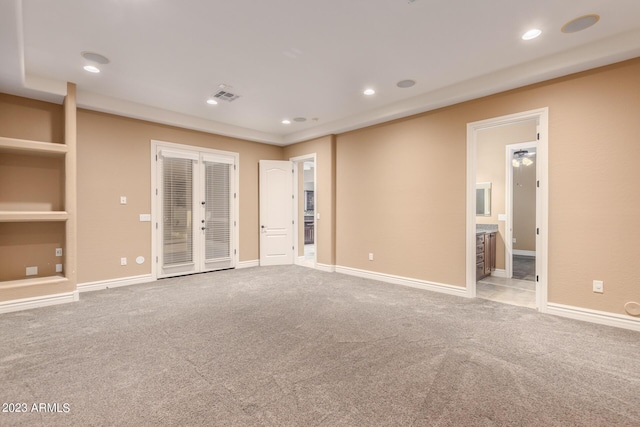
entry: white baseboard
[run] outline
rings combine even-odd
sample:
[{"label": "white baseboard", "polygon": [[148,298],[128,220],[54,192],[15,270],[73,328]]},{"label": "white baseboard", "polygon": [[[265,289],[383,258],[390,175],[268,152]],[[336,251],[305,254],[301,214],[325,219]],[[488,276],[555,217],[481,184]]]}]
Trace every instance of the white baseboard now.
[{"label": "white baseboard", "polygon": [[0,314],[31,309],[60,304],[74,302],[79,300],[79,291],[74,291],[72,292],[62,293],[36,297],[13,300],[10,301],[0,302]]},{"label": "white baseboard", "polygon": [[316,263],[316,269],[321,271],[328,272],[332,273],[336,271],[336,266],[334,265],[320,264],[322,263]]},{"label": "white baseboard", "polygon": [[83,283],[77,285],[78,292],[84,292],[102,290],[109,288],[119,287],[151,282],[154,280],[151,274],[146,274],[148,275],[143,275],[99,281]]},{"label": "white baseboard", "polygon": [[247,261],[244,261],[238,262],[235,268],[238,269],[249,268],[254,267],[258,267],[259,265],[259,260],[251,260]]},{"label": "white baseboard", "polygon": [[506,270],[504,269],[496,269],[491,272],[491,276],[496,277],[506,278],[507,277]]},{"label": "white baseboard", "polygon": [[546,313],[568,318],[594,323],[638,331],[640,331],[640,318],[631,316],[612,313],[554,303],[549,302],[545,311]]},{"label": "white baseboard", "polygon": [[513,255],[526,256],[535,257],[536,255],[536,251],[523,250],[519,250],[515,249],[511,252],[513,252]]},{"label": "white baseboard", "polygon": [[432,291],[454,295],[465,297],[468,297],[466,288],[445,284],[398,276],[346,267],[340,266],[335,266],[335,272],[384,282]]}]

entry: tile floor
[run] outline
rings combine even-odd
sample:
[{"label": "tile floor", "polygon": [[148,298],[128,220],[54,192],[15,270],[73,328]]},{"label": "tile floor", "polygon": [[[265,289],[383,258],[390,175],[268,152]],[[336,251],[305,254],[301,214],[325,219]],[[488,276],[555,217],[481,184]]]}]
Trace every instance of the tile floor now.
[{"label": "tile floor", "polygon": [[[509,279],[500,277],[489,276],[478,281],[476,287],[477,297],[503,303],[536,309],[536,300],[535,283],[533,279],[535,276],[535,257],[525,257],[515,256],[513,265],[514,277]],[[515,277],[526,277],[528,280],[519,279]]]}]

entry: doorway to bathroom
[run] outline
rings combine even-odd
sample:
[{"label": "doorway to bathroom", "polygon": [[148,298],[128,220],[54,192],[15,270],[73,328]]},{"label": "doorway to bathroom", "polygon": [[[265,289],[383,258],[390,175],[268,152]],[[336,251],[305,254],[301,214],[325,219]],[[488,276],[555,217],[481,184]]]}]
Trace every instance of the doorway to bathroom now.
[{"label": "doorway to bathroom", "polygon": [[316,268],[317,258],[317,217],[316,212],[317,200],[316,181],[317,183],[316,162],[316,153],[297,157],[289,159],[293,162],[294,180],[294,198],[296,199],[294,205],[294,216],[296,225],[294,228],[294,238],[296,250],[295,264],[313,268]]},{"label": "doorway to bathroom", "polygon": [[[547,141],[548,113],[546,108],[468,124],[467,143],[467,227],[467,295],[546,311],[547,293],[547,204],[548,196]],[[479,184],[483,185],[486,203],[490,203],[482,212],[478,211],[477,197]],[[491,251],[486,251],[483,257],[477,249],[479,239],[490,243]],[[491,263],[489,273],[484,263],[484,273],[477,276],[478,266],[486,260]]]}]

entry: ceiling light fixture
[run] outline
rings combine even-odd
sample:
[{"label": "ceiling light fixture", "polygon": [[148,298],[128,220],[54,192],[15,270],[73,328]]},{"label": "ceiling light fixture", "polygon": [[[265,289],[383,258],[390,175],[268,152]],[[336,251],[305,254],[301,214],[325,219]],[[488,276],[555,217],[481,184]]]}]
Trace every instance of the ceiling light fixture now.
[{"label": "ceiling light fixture", "polygon": [[542,31],[539,29],[533,29],[529,30],[522,35],[522,39],[525,40],[531,40],[536,38],[541,35]]},{"label": "ceiling light fixture", "polygon": [[533,161],[528,157],[536,155],[533,153],[529,153],[528,150],[518,150],[513,153],[512,165],[513,167],[528,166],[532,165]]},{"label": "ceiling light fixture", "polygon": [[206,104],[213,105],[217,105],[218,103],[215,99],[209,98],[206,102],[208,103]]},{"label": "ceiling light fixture", "polygon": [[376,93],[374,89],[369,88],[364,90],[363,94],[369,96],[374,95]]},{"label": "ceiling light fixture", "polygon": [[592,26],[598,22],[600,18],[600,16],[596,14],[590,14],[588,15],[582,16],[574,19],[565,24],[560,30],[564,33],[574,33],[583,30]]},{"label": "ceiling light fixture", "polygon": [[92,73],[98,73],[101,71],[95,66],[91,65],[87,65],[83,67],[84,69],[85,70]]},{"label": "ceiling light fixture", "polygon": [[293,119],[294,121],[299,122],[305,122],[307,119],[303,117],[297,117]]},{"label": "ceiling light fixture", "polygon": [[287,125],[291,123],[291,121],[287,119],[283,119],[281,123]]}]

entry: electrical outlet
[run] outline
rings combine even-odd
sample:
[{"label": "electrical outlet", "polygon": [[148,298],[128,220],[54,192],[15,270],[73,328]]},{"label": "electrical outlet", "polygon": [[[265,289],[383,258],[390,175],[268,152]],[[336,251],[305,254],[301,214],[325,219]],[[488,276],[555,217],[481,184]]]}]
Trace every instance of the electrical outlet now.
[{"label": "electrical outlet", "polygon": [[61,273],[63,270],[63,265],[61,264],[56,264],[56,273]]},{"label": "electrical outlet", "polygon": [[599,293],[603,293],[604,292],[603,288],[604,284],[603,281],[595,280],[593,282],[593,292]]},{"label": "electrical outlet", "polygon": [[126,257],[122,257],[120,261],[121,265],[122,266],[126,266],[127,264],[127,259]]},{"label": "electrical outlet", "polygon": [[61,257],[63,254],[63,252],[62,248],[56,248],[55,253],[55,254],[57,257]]},{"label": "electrical outlet", "polygon": [[374,260],[374,256],[373,253],[369,253],[369,256],[368,254],[369,261],[373,261]]},{"label": "electrical outlet", "polygon": [[26,267],[26,276],[38,275],[38,268],[37,266],[34,266],[30,267]]},{"label": "electrical outlet", "polygon": [[120,199],[120,204],[124,205],[127,204],[127,197],[125,196],[121,196]]}]

